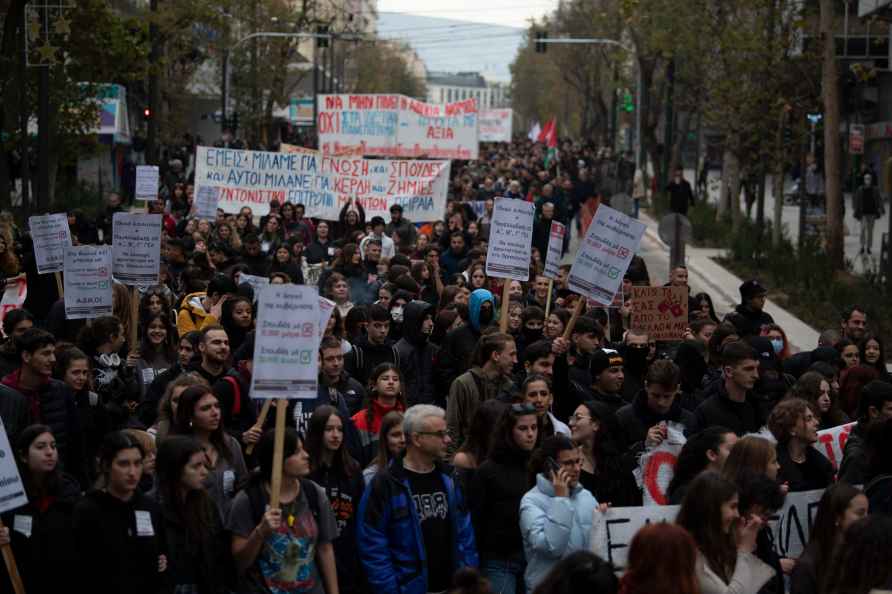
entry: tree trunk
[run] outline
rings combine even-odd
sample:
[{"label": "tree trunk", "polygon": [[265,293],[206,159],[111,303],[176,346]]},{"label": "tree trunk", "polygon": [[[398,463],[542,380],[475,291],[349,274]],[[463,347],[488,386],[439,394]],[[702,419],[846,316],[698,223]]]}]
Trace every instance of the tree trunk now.
[{"label": "tree trunk", "polygon": [[820,0],[820,24],[821,36],[824,41],[823,56],[822,96],[824,107],[824,167],[827,213],[827,248],[833,270],[842,270],[844,266],[844,242],[842,208],[842,199],[840,183],[840,152],[839,133],[840,121],[838,75],[838,67],[835,55],[834,36],[834,2],[830,0]]},{"label": "tree trunk", "polygon": [[781,110],[776,137],[776,148],[777,152],[774,161],[775,166],[772,173],[773,177],[772,182],[772,192],[774,200],[772,223],[772,244],[775,248],[780,247],[782,236],[782,218],[784,202],[783,196],[784,180],[784,167],[786,160],[784,156],[784,148],[783,133],[785,125],[787,121],[787,113],[786,108]]},{"label": "tree trunk", "polygon": [[740,163],[737,155],[730,151],[725,151],[725,168],[723,174],[723,180],[727,177],[727,183],[728,201],[726,205],[730,210],[730,214],[732,223],[732,229],[735,233],[740,229],[743,219],[743,214],[740,207]]},{"label": "tree trunk", "polygon": [[736,161],[730,151],[725,149],[723,153],[721,179],[721,185],[718,206],[718,214],[720,218],[729,216],[729,212],[731,207],[731,183],[730,185],[731,176],[732,160],[734,160],[734,166],[736,166]]}]

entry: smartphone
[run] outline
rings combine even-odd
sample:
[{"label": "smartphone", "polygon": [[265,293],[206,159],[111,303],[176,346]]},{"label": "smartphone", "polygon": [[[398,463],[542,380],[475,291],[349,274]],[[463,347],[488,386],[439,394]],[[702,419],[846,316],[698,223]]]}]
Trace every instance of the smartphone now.
[{"label": "smartphone", "polygon": [[552,480],[556,476],[560,469],[560,467],[556,461],[551,457],[546,457],[546,467],[550,473]]}]

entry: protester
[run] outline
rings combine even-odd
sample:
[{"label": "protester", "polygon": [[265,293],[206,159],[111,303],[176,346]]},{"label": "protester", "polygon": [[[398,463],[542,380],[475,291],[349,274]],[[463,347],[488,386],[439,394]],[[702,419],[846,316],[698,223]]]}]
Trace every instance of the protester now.
[{"label": "protester", "polygon": [[362,474],[365,485],[368,485],[377,473],[388,466],[393,459],[401,454],[405,448],[405,435],[403,431],[403,413],[396,411],[391,411],[382,418],[376,454],[371,463],[364,469]]},{"label": "protester", "polygon": [[285,591],[339,593],[334,551],[332,543],[338,534],[337,522],[324,490],[308,478],[311,469],[309,457],[297,432],[287,427],[284,434],[279,507],[271,508],[269,504],[274,463],[275,432],[270,430],[264,433],[257,445],[258,470],[253,473],[247,485],[235,497],[225,525],[232,535],[231,551],[240,572],[244,572],[251,591]]},{"label": "protester", "polygon": [[714,426],[704,430],[688,439],[679,454],[674,473],[667,490],[667,494],[670,504],[677,505],[683,501],[690,483],[700,474],[705,471],[721,473],[726,462],[738,439],[737,435],[729,429],[719,426]]},{"label": "protester", "polygon": [[679,526],[667,523],[657,523],[645,526],[636,533],[629,546],[627,568],[621,579],[620,590],[621,594],[648,594],[660,591],[670,587],[672,592],[680,594],[700,594],[700,588],[696,571],[698,557],[697,546],[694,540],[686,530]]},{"label": "protester", "polygon": [[538,442],[559,433],[570,437],[571,432],[569,426],[557,419],[551,411],[554,399],[550,380],[545,375],[538,373],[532,373],[526,377],[520,389],[523,400],[534,407],[538,420]]},{"label": "protester", "polygon": [[353,415],[352,420],[359,432],[360,442],[363,449],[362,459],[367,460],[372,458],[379,436],[381,423],[385,415],[393,411],[403,412],[407,409],[402,380],[399,368],[387,362],[377,365],[371,373],[369,380],[369,392],[363,405],[363,409]]},{"label": "protester", "polygon": [[782,483],[787,483],[791,492],[828,488],[834,479],[834,468],[829,460],[811,446],[817,442],[818,421],[807,401],[797,398],[788,398],[777,404],[768,420],[768,427],[778,443],[777,459],[780,466],[778,478]]},{"label": "protester", "polygon": [[892,519],[885,515],[871,515],[852,523],[843,534],[839,544],[835,549],[823,587],[823,592],[849,594],[877,592],[892,589],[892,523]]},{"label": "protester", "polygon": [[578,551],[572,553],[556,563],[533,591],[533,594],[571,594],[581,591],[602,594],[616,594],[618,590],[618,580],[610,563],[603,560],[588,551]]},{"label": "protester", "polygon": [[705,594],[731,594],[737,592],[756,592],[775,575],[775,570],[752,554],[756,547],[757,535],[765,521],[756,514],[742,518],[738,512],[738,497],[736,485],[713,472],[705,472],[693,481],[679,511],[676,522],[693,536],[698,548],[696,572],[701,592]]},{"label": "protester", "polygon": [[851,485],[865,485],[870,463],[867,450],[866,438],[869,427],[872,423],[892,418],[892,384],[876,380],[866,385],[862,392],[862,396],[859,403],[859,410],[858,421],[849,434],[843,450],[843,458],[840,464],[838,476],[840,481],[844,481]]},{"label": "protester", "polygon": [[442,464],[450,438],[446,428],[445,411],[432,405],[415,405],[406,411],[403,424],[407,447],[405,454],[393,460],[386,470],[379,471],[365,491],[359,508],[357,533],[359,554],[372,591],[414,594],[448,590],[453,572],[464,567],[477,567],[479,563],[470,517],[463,496]]}]

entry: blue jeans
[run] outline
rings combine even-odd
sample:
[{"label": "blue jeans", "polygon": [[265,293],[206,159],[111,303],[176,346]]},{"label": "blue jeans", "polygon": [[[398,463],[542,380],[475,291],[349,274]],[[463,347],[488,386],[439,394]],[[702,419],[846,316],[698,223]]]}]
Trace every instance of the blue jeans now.
[{"label": "blue jeans", "polygon": [[523,581],[526,563],[522,553],[507,559],[497,559],[493,558],[484,560],[481,566],[482,573],[490,582],[493,594],[524,594],[526,590]]}]

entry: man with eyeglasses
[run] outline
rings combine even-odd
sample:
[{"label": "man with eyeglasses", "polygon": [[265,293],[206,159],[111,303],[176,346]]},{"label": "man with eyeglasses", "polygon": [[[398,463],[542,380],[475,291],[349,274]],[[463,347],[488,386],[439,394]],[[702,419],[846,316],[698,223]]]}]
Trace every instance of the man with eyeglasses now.
[{"label": "man with eyeglasses", "polygon": [[450,588],[452,575],[462,567],[477,567],[479,563],[471,519],[460,489],[443,463],[450,440],[446,427],[445,410],[432,405],[418,404],[406,410],[403,422],[406,445],[406,452],[392,461],[389,467],[375,475],[362,497],[357,518],[357,547],[372,590],[376,592],[429,593],[446,591]]}]

